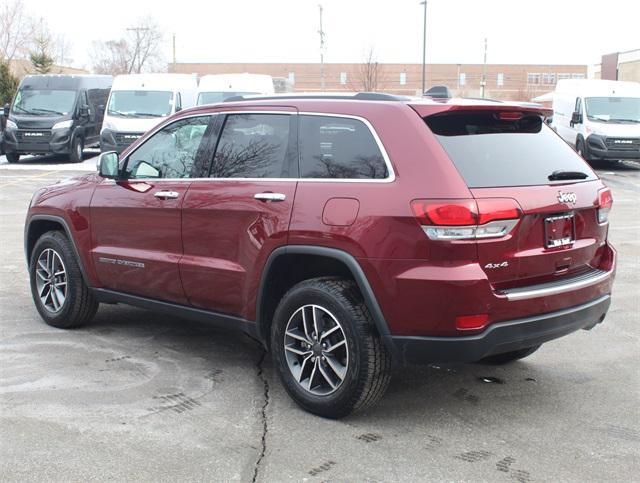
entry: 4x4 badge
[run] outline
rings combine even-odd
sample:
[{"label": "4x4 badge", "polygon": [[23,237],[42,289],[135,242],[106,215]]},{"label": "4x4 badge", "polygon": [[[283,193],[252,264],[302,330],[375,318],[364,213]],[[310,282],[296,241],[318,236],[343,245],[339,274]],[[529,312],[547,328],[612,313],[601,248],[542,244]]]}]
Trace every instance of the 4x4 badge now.
[{"label": "4x4 badge", "polygon": [[560,203],[571,203],[575,204],[577,200],[577,195],[573,192],[564,192],[560,191],[558,192],[558,196],[557,198]]}]

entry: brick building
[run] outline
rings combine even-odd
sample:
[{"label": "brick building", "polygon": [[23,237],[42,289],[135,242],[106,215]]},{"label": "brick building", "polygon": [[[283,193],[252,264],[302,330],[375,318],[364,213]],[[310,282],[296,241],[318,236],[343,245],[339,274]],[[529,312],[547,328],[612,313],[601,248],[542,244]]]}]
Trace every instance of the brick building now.
[{"label": "brick building", "polygon": [[[427,87],[442,84],[449,86],[457,95],[469,97],[479,97],[483,70],[486,72],[485,96],[498,99],[527,100],[553,90],[558,79],[567,78],[587,78],[587,65],[496,64],[427,64]],[[420,93],[422,64],[365,64],[331,63],[324,65],[325,91],[353,91],[374,90],[400,94],[415,95]],[[294,91],[312,92],[321,90],[320,64],[316,63],[177,63],[168,65],[169,72],[207,74],[241,73],[245,72],[270,75],[275,78],[286,79]]]}]

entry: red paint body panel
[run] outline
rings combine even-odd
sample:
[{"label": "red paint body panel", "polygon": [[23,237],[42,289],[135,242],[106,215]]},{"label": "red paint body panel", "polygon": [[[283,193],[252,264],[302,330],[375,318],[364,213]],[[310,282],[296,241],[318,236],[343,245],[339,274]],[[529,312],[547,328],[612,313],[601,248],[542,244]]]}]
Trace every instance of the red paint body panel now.
[{"label": "red paint body panel", "polygon": [[[179,266],[186,294],[191,304],[197,307],[240,316],[254,320],[257,287],[266,259],[273,250],[287,243],[287,235],[296,186],[296,181],[258,181],[213,180],[193,182],[184,202],[182,223],[184,256]],[[287,198],[281,202],[267,202],[254,199],[255,194],[264,192],[283,193]]]},{"label": "red paint body panel", "polygon": [[[183,304],[187,303],[179,274],[179,262],[182,255],[181,222],[181,208],[189,185],[189,181],[162,181],[148,180],[144,182],[115,183],[106,181],[97,185],[91,204],[92,234],[92,258],[101,285],[110,289],[147,297]],[[179,193],[178,199],[158,199],[153,194],[161,190],[175,191]],[[139,267],[132,264],[144,264]]]}]

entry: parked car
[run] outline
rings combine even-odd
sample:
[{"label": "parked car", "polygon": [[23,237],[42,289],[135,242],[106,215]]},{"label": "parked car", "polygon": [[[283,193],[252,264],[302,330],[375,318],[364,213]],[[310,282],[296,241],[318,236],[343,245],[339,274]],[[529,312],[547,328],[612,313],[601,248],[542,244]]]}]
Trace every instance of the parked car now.
[{"label": "parked car", "polygon": [[263,94],[264,95],[274,94],[274,83],[272,77],[268,75],[242,73],[244,74],[228,74],[206,75],[201,78],[198,85],[197,105],[201,105],[217,103],[236,96],[255,95]]},{"label": "parked car", "polygon": [[102,153],[98,172],[36,191],[26,219],[25,244],[34,303],[46,323],[66,329],[90,322],[100,303],[126,303],[245,331],[269,347],[285,389],[302,408],[325,417],[338,418],[377,402],[388,385],[392,363],[474,362],[507,363],[533,354],[543,343],[602,322],[609,307],[617,254],[607,239],[611,192],[589,166],[542,121],[549,111],[536,107],[478,100],[414,100],[382,94],[361,94],[349,96],[307,96],[232,102],[185,110],[150,131],[121,154]]},{"label": "parked car", "polygon": [[602,159],[607,160],[640,159],[640,83],[602,80],[559,80],[553,97],[554,116],[552,126],[565,141],[574,146],[579,154],[589,161]]},{"label": "parked car", "polygon": [[52,154],[69,155],[71,162],[81,162],[84,148],[98,145],[100,128],[104,114],[104,109],[112,82],[112,76],[80,75],[28,75],[21,82],[11,107],[5,105],[5,111],[9,111],[4,133],[4,150],[9,163],[17,163],[22,154]]},{"label": "parked car", "polygon": [[148,130],[152,128],[173,114],[183,109],[194,106],[197,86],[197,81],[195,76],[184,74],[134,74],[116,76],[108,102],[108,106],[100,135],[101,152],[113,151],[121,152]]}]

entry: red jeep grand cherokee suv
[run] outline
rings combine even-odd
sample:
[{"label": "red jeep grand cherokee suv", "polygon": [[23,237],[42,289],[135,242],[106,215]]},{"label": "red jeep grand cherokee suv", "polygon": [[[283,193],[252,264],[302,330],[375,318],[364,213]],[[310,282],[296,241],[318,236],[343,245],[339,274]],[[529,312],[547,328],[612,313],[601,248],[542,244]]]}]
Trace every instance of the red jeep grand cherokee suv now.
[{"label": "red jeep grand cherokee suv", "polygon": [[119,156],[105,152],[99,161],[99,172],[47,187],[35,193],[26,219],[25,244],[35,305],[46,322],[56,327],[75,327],[91,320],[100,302],[130,304],[242,330],[269,346],[285,389],[301,407],[325,417],[340,417],[378,401],[387,387],[392,363],[473,362],[505,363],[530,355],[543,343],[579,329],[589,329],[603,320],[609,307],[616,255],[607,238],[611,193],[587,164],[542,121],[551,113],[533,105],[452,99],[412,99],[364,93],[350,96],[296,96],[240,100],[182,111],[152,130]]}]

